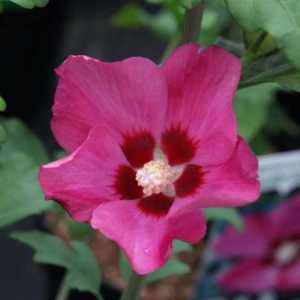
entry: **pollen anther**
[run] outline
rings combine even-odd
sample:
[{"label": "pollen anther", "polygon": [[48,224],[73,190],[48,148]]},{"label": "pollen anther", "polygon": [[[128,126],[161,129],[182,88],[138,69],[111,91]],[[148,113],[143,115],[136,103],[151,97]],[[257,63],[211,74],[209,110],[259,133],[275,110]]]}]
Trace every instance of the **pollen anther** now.
[{"label": "pollen anther", "polygon": [[149,196],[153,194],[157,194],[163,192],[171,184],[178,178],[178,172],[176,168],[172,168],[166,161],[162,160],[152,160],[144,165],[142,168],[138,169],[136,174],[136,178],[138,185],[142,187],[145,195]]}]

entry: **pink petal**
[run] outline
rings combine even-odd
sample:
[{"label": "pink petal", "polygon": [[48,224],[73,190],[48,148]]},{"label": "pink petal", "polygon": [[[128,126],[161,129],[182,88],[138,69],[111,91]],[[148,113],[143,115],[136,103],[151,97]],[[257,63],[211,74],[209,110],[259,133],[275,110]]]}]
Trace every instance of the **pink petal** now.
[{"label": "pink petal", "polygon": [[232,102],[240,77],[240,63],[238,59],[221,48],[213,46],[206,49],[201,49],[195,44],[187,44],[177,49],[173,53],[162,67],[162,69],[167,79],[169,94],[166,129],[179,126],[188,130],[189,135],[200,143],[196,155],[197,162],[202,166],[219,164],[226,161],[230,156],[235,146],[237,138],[237,132],[235,116],[232,107]]},{"label": "pink petal", "polygon": [[263,257],[267,254],[272,241],[272,224],[267,214],[258,215],[251,215],[245,218],[245,226],[243,231],[238,231],[232,226],[227,227],[225,231],[216,241],[214,245],[215,252],[220,256],[225,257]]},{"label": "pink petal", "polygon": [[193,210],[188,210],[180,212],[169,213],[166,217],[154,217],[144,213],[138,207],[136,201],[114,201],[101,204],[94,212],[91,223],[93,228],[100,230],[105,236],[117,242],[127,255],[135,271],[140,274],[144,274],[152,272],[163,266],[169,258],[172,252],[172,240],[179,239],[191,242],[199,241],[203,237],[205,230],[205,222],[201,212]]},{"label": "pink petal", "polygon": [[165,116],[167,93],[167,86],[162,73],[156,65],[148,59],[136,57],[113,63],[106,63],[84,56],[71,56],[56,70],[60,78],[56,94],[53,112],[52,129],[59,143],[68,151],[72,151],[82,143],[86,137],[90,128],[96,126],[105,126],[111,130],[113,135],[122,143],[120,134],[129,134],[133,130],[148,130],[156,135],[160,132]]},{"label": "pink petal", "polygon": [[273,224],[276,228],[276,237],[282,239],[282,240],[290,238],[293,236],[297,236],[300,235],[300,217],[299,219],[300,211],[300,198],[298,194],[292,198],[286,200],[271,212],[271,216]]},{"label": "pink petal", "polygon": [[119,199],[112,187],[114,177],[114,173],[120,164],[126,165],[127,162],[120,148],[103,129],[98,127],[91,130],[86,140],[79,148],[66,158],[48,164],[41,167],[39,178],[40,183],[47,198],[57,200],[72,216],[76,220],[80,222],[89,220],[93,211],[100,203],[115,198]]},{"label": "pink petal", "polygon": [[219,166],[214,167],[204,168],[203,182],[197,193],[202,207],[232,207],[245,205],[257,200],[260,194],[260,185],[257,179],[258,165],[257,159],[243,139],[239,138],[236,148],[231,157],[227,162]]},{"label": "pink petal", "polygon": [[299,256],[298,260],[293,263],[285,268],[281,269],[280,275],[278,280],[277,287],[280,290],[286,291],[290,290],[299,291],[300,287],[300,258]]},{"label": "pink petal", "polygon": [[187,197],[183,199],[176,199],[172,207],[168,216],[168,222],[169,230],[171,230],[174,238],[180,240],[190,243],[196,243],[203,239],[205,235],[206,231],[206,222],[205,217],[201,208],[198,202],[194,201],[193,197]]},{"label": "pink petal", "polygon": [[235,264],[221,276],[218,281],[219,284],[223,289],[236,292],[255,293],[271,289],[275,287],[278,275],[278,271],[275,267],[263,265],[258,261],[254,259],[247,259]]},{"label": "pink petal", "polygon": [[162,218],[155,219],[144,214],[137,208],[135,201],[114,201],[101,204],[94,212],[91,222],[92,227],[99,230],[108,238],[117,242],[127,255],[135,271],[140,274],[152,272],[162,266],[168,259],[171,253],[171,237],[166,232],[166,224]]}]

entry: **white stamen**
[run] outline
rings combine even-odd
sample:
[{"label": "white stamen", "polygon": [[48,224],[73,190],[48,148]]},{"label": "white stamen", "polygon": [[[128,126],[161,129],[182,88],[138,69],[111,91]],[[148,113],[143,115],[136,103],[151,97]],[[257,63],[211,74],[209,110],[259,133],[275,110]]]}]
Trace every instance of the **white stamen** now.
[{"label": "white stamen", "polygon": [[158,160],[153,160],[145,164],[142,168],[137,171],[136,175],[136,179],[139,186],[143,187],[143,191],[146,196],[150,196],[153,194],[157,194],[166,191],[167,193],[170,189],[170,185],[178,178],[180,174],[180,170],[176,168],[172,168],[165,160],[161,159],[156,159]]},{"label": "white stamen", "polygon": [[298,253],[300,249],[300,245],[296,242],[292,241],[288,241],[279,246],[277,250],[275,252],[275,258],[277,262],[284,265],[284,264],[288,264],[290,262],[295,258]]}]

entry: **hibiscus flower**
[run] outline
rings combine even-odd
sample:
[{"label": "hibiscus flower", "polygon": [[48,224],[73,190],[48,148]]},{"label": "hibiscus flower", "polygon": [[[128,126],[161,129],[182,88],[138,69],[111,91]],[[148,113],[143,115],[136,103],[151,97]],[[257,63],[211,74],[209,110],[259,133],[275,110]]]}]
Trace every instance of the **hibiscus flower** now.
[{"label": "hibiscus flower", "polygon": [[162,266],[170,256],[174,239],[195,243],[202,239],[206,230],[205,220],[202,211],[202,207],[219,207],[240,206],[256,200],[259,194],[259,184],[257,180],[257,159],[237,132],[235,115],[232,109],[232,101],[240,76],[240,61],[219,47],[201,49],[195,44],[188,44],[177,49],[161,67],[146,58],[134,57],[119,62],[107,63],[85,56],[70,56],[58,69],[59,80],[53,109],[52,130],[60,145],[70,154],[64,159],[42,166],[39,179],[46,198],[57,200],[77,222],[87,222],[120,245],[129,258],[135,271],[141,274],[151,272]]},{"label": "hibiscus flower", "polygon": [[229,291],[238,292],[256,293],[268,290],[287,291],[291,291],[300,290],[300,220],[299,216],[300,208],[300,197],[298,195],[275,208],[270,214],[258,214],[250,215],[245,218],[245,228],[243,232],[237,232],[233,227],[229,227],[224,233],[216,242],[215,247],[216,253],[223,257],[232,258],[234,257],[238,259],[219,277],[219,283],[221,287]]}]

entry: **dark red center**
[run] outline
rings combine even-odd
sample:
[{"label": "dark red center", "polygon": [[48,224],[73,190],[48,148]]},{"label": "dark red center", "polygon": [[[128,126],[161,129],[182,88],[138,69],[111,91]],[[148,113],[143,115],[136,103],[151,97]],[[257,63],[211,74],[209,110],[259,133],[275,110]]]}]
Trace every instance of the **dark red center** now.
[{"label": "dark red center", "polygon": [[[120,199],[127,200],[138,200],[138,207],[146,214],[158,217],[166,215],[174,202],[174,198],[165,195],[161,193],[152,195],[147,197],[143,195],[142,187],[139,186],[136,179],[136,169],[141,168],[148,162],[154,159],[155,141],[150,131],[144,130],[129,132],[123,136],[124,140],[121,146],[122,150],[130,165],[122,165],[117,168],[113,184],[113,188]],[[172,166],[182,164],[186,164],[181,175],[174,184],[177,197],[181,198],[192,195],[200,187],[203,182],[204,172],[200,166],[193,164],[188,164],[193,158],[197,149],[197,143],[189,135],[187,130],[179,126],[172,126],[163,133],[161,137],[161,143],[160,147],[168,159],[169,164]]]},{"label": "dark red center", "polygon": [[169,163],[171,166],[190,162],[194,156],[196,152],[197,147],[197,143],[193,139],[189,137],[187,130],[178,125],[179,126],[172,126],[168,129],[162,134],[161,143],[161,148],[168,158]]},{"label": "dark red center", "polygon": [[[286,239],[277,239],[271,242],[270,247],[269,245],[269,250],[266,255],[263,259],[263,263],[267,265],[278,265],[283,268],[288,267],[300,259],[300,235],[293,235]],[[285,247],[288,243],[292,243],[296,245],[298,247],[297,252],[294,256],[293,254],[290,259],[283,263],[283,262],[278,261],[278,258],[276,254],[280,249],[281,247]]]}]

